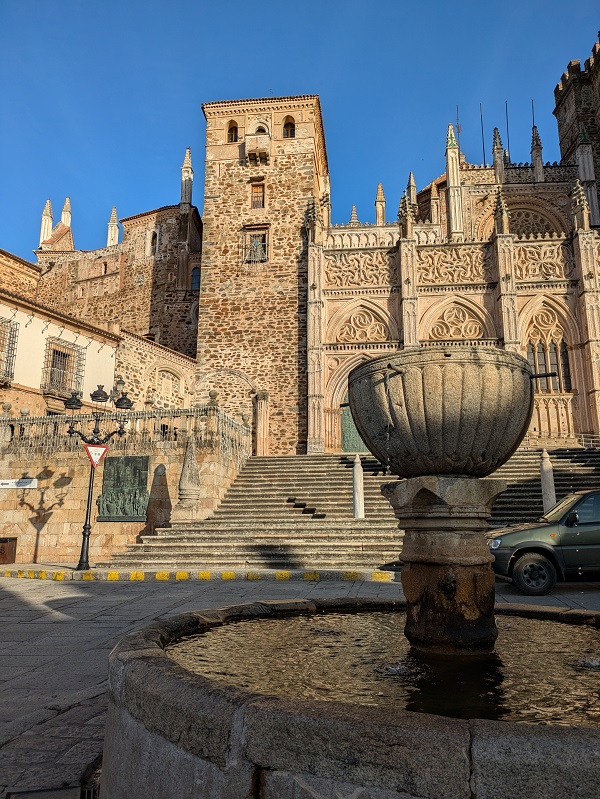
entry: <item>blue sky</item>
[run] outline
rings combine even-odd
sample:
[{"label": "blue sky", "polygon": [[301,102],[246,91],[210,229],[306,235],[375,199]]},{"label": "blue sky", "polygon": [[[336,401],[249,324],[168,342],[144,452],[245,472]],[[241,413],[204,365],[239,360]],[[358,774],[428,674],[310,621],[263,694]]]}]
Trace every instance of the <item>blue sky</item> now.
[{"label": "blue sky", "polygon": [[505,100],[509,105],[511,157],[516,162],[529,160],[532,98],[546,160],[559,160],[552,91],[570,59],[587,59],[600,27],[598,0],[579,0],[566,6],[563,0],[487,2],[483,0],[408,2],[401,0],[308,0],[294,4],[278,1],[150,0],[0,0],[0,247],[30,260],[38,243],[41,213],[47,196],[51,199],[56,223],[66,194],[71,196],[75,247],[89,250],[104,245],[111,206],[116,205],[120,217],[178,202],[180,169],[185,147],[191,146],[195,173],[194,201],[202,211],[204,127],[202,101],[312,93],[321,95],[332,184],[333,222],[347,222],[353,202],[362,221],[373,221],[376,184],[382,181],[388,202],[388,219],[394,220],[399,199],[411,169],[420,188],[444,171],[445,129],[460,107],[461,147],[471,163],[483,162],[478,104],[483,104],[487,160],[490,156],[493,125],[499,126],[505,146]]}]

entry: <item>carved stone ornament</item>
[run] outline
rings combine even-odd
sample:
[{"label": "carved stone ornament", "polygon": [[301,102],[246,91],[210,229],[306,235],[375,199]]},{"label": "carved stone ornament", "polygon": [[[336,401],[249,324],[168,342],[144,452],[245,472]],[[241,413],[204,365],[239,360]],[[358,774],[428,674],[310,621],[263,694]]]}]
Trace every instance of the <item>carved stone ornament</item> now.
[{"label": "carved stone ornament", "polygon": [[573,274],[574,268],[573,257],[567,244],[556,242],[551,243],[529,244],[520,244],[515,246],[515,276],[517,280],[544,280],[567,279]]},{"label": "carved stone ornament", "polygon": [[417,249],[417,268],[418,282],[422,284],[451,284],[480,283],[489,280],[489,268],[485,247],[428,247]]},{"label": "carved stone ornament", "polygon": [[388,253],[385,249],[365,252],[344,252],[325,254],[325,282],[328,287],[335,287],[386,286],[397,282],[397,265],[395,255]]},{"label": "carved stone ornament", "polygon": [[546,218],[543,214],[533,209],[521,208],[509,209],[510,228],[510,232],[520,237],[529,236],[540,234],[551,235],[556,232],[558,232],[552,222]]},{"label": "carved stone ornament", "polygon": [[429,336],[429,338],[434,340],[465,339],[478,339],[483,337],[483,329],[481,324],[472,313],[462,306],[456,305],[452,305],[445,310],[442,315],[432,326]]},{"label": "carved stone ornament", "polygon": [[544,308],[533,315],[530,325],[528,335],[528,340],[534,343],[541,341],[546,344],[553,343],[560,343],[564,337],[564,333],[562,328],[554,311],[549,308]]},{"label": "carved stone ornament", "polygon": [[340,328],[337,335],[337,341],[342,343],[376,341],[385,341],[390,339],[389,331],[386,325],[381,321],[375,318],[374,314],[370,311],[366,309],[360,309],[351,314],[349,318]]}]

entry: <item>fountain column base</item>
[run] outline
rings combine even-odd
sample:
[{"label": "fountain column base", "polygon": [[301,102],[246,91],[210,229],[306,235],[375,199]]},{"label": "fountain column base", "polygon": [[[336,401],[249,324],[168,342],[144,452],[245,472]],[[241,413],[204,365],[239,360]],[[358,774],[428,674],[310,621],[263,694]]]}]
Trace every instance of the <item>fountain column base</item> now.
[{"label": "fountain column base", "polygon": [[493,558],[487,547],[483,535],[487,530],[493,502],[507,487],[506,481],[494,478],[475,478],[431,475],[406,479],[383,486],[382,491],[392,505],[401,528],[405,530],[402,559],[405,564],[402,573],[402,584],[407,603],[406,637],[414,647],[431,652],[467,654],[479,654],[492,652],[498,634],[494,618],[495,580],[491,565]]}]

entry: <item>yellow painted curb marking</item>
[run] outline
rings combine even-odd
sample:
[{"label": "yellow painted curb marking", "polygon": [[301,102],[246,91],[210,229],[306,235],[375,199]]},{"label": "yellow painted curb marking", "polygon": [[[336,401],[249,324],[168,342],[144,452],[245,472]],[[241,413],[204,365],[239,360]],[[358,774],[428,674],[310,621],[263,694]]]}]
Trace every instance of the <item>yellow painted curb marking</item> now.
[{"label": "yellow painted curb marking", "polygon": [[235,578],[235,572],[231,571],[223,571],[221,576],[223,580],[234,580]]},{"label": "yellow painted curb marking", "polygon": [[119,572],[117,571],[109,571],[107,574],[107,581],[118,581],[119,579]]},{"label": "yellow painted curb marking", "polygon": [[391,581],[392,577],[392,572],[372,572],[372,581],[380,581],[384,582]]},{"label": "yellow painted curb marking", "polygon": [[278,580],[289,580],[290,578],[290,572],[285,570],[277,570],[275,574],[275,579]]},{"label": "yellow painted curb marking", "polygon": [[198,579],[203,580],[210,580],[211,578],[211,572],[207,571],[200,571],[198,574]]},{"label": "yellow painted curb marking", "polygon": [[145,573],[142,571],[134,571],[130,573],[130,580],[133,581],[144,581],[145,577]]},{"label": "yellow painted curb marking", "polygon": [[307,581],[320,581],[320,573],[318,572],[304,572],[303,580]]},{"label": "yellow painted curb marking", "polygon": [[63,581],[64,579],[64,572],[60,572],[56,571],[58,572],[53,572],[52,579],[58,581]]},{"label": "yellow painted curb marking", "polygon": [[19,578],[23,578],[24,576],[24,572],[22,570],[18,570],[17,573],[17,577]]},{"label": "yellow painted curb marking", "polygon": [[165,581],[169,580],[170,576],[170,573],[166,571],[155,572],[155,580],[160,581]]},{"label": "yellow painted curb marking", "polygon": [[47,578],[47,574],[46,570],[41,570],[40,573],[40,579],[46,580],[45,579]]},{"label": "yellow painted curb marking", "polygon": [[247,580],[254,581],[260,580],[263,578],[262,577],[259,573],[255,572],[248,572],[246,576]]},{"label": "yellow painted curb marking", "polygon": [[343,580],[351,581],[355,581],[360,579],[360,572],[356,571],[347,571],[343,573]]},{"label": "yellow painted curb marking", "polygon": [[82,573],[82,580],[94,580],[94,573],[91,571],[86,571]]},{"label": "yellow painted curb marking", "polygon": [[10,577],[12,576],[12,572],[10,570],[6,570],[4,576],[6,577]]},{"label": "yellow painted curb marking", "polygon": [[176,575],[176,580],[188,580],[190,576],[189,572],[185,571],[177,571],[175,577]]},{"label": "yellow painted curb marking", "polygon": [[35,573],[33,570],[29,570],[27,573],[27,577],[30,579],[35,579]]}]

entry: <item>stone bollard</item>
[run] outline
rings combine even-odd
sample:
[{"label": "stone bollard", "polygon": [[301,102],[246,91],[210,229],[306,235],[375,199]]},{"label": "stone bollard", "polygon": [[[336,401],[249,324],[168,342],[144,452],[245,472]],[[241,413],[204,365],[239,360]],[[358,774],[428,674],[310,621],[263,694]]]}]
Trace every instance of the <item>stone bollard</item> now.
[{"label": "stone bollard", "polygon": [[544,448],[541,454],[540,465],[542,496],[543,507],[544,513],[556,504],[556,497],[553,470],[552,464],[547,450]]},{"label": "stone bollard", "polygon": [[365,518],[364,499],[364,486],[363,471],[360,457],[357,453],[354,458],[353,471],[353,508],[354,518]]},{"label": "stone bollard", "polygon": [[406,479],[382,486],[382,492],[391,503],[401,528],[405,530],[402,554],[404,564],[401,579],[407,602],[406,636],[412,645],[423,650],[445,654],[481,654],[493,651],[497,630],[494,618],[495,576],[491,568],[492,556],[484,539],[493,502],[508,486],[505,480],[494,478],[476,478],[431,475]]}]

